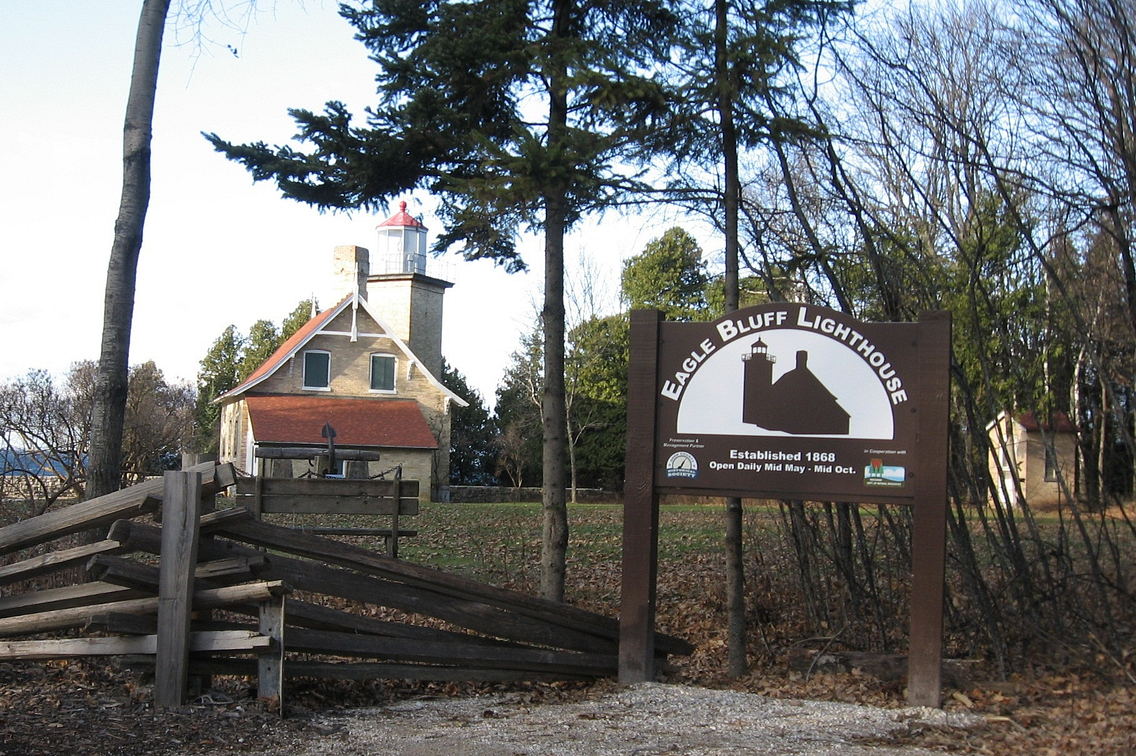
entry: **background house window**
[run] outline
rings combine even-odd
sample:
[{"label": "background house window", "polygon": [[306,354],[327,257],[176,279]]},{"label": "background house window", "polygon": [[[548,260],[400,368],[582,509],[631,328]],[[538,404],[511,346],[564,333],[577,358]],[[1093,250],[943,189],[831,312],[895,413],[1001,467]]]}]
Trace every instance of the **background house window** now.
[{"label": "background house window", "polygon": [[375,391],[395,391],[395,379],[396,359],[393,355],[379,354],[371,354],[371,367],[370,390]]},{"label": "background house window", "polygon": [[328,390],[330,382],[330,353],[325,351],[306,351],[304,355],[304,364],[303,387],[307,389]]},{"label": "background house window", "polygon": [[1045,453],[1044,479],[1048,482],[1054,482],[1058,480],[1058,469],[1056,451],[1048,442],[1044,447]]}]

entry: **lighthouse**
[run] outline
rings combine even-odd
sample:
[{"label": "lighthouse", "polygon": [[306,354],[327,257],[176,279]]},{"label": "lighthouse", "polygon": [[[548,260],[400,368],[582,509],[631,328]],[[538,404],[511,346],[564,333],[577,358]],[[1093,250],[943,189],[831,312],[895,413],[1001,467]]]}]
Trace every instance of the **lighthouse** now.
[{"label": "lighthouse", "polygon": [[407,212],[407,202],[401,201],[398,212],[377,226],[377,248],[367,278],[367,300],[435,377],[441,377],[443,298],[445,292],[453,283],[427,275],[427,229],[422,222]]},{"label": "lighthouse", "polygon": [[744,366],[743,422],[761,425],[768,416],[770,402],[772,401],[773,367],[777,357],[768,354],[768,345],[760,338],[750,346],[750,353],[742,355]]},{"label": "lighthouse", "polygon": [[751,347],[750,353],[743,355],[744,369],[744,390],[742,412],[742,421],[768,430],[800,435],[848,435],[850,416],[840,405],[836,398],[812,372],[808,365],[808,350],[796,350],[796,366],[773,381],[773,368],[776,358],[768,353],[768,347],[760,337]]}]

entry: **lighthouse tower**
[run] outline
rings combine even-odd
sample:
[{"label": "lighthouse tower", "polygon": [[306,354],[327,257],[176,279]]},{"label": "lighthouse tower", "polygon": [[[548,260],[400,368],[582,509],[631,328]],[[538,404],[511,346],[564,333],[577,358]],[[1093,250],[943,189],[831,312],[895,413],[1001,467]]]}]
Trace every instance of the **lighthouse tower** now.
[{"label": "lighthouse tower", "polygon": [[441,378],[442,355],[441,351],[443,300],[444,292],[454,284],[427,275],[427,228],[406,211],[407,202],[399,202],[399,211],[377,226],[378,244],[367,279],[367,300],[436,378]]},{"label": "lighthouse tower", "polygon": [[768,345],[760,338],[751,345],[751,353],[742,355],[744,366],[744,384],[742,418],[745,423],[763,425],[771,410],[773,365],[776,361],[776,357],[768,354]]}]

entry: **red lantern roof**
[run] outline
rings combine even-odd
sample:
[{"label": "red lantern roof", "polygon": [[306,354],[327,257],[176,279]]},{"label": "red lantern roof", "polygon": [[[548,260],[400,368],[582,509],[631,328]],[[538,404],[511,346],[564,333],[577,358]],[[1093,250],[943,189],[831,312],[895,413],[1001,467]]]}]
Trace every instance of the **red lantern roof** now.
[{"label": "red lantern roof", "polygon": [[404,200],[399,203],[399,211],[388,219],[377,226],[377,228],[392,227],[401,227],[426,228],[421,222],[406,212],[407,204]]}]

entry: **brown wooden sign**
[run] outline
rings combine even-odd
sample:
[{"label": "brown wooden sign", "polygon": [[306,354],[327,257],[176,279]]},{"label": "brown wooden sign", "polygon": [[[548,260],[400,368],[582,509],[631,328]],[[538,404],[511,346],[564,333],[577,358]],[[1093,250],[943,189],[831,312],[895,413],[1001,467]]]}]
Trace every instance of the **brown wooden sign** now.
[{"label": "brown wooden sign", "polygon": [[777,303],[740,310],[710,323],[666,323],[654,309],[633,311],[631,325],[620,657],[620,681],[630,683],[653,679],[653,638],[657,569],[658,497],[660,493],[697,493],[724,496],[913,504],[913,567],[908,699],[912,705],[939,705],[945,544],[950,330],[949,313],[926,312],[917,323],[864,323],[829,309],[794,303]]},{"label": "brown wooden sign", "polygon": [[918,358],[916,324],[865,324],[828,309],[789,303],[748,308],[712,323],[661,323],[656,400],[658,423],[655,484],[659,491],[751,496],[756,492],[771,498],[911,502],[915,498],[912,477],[918,427]]}]

